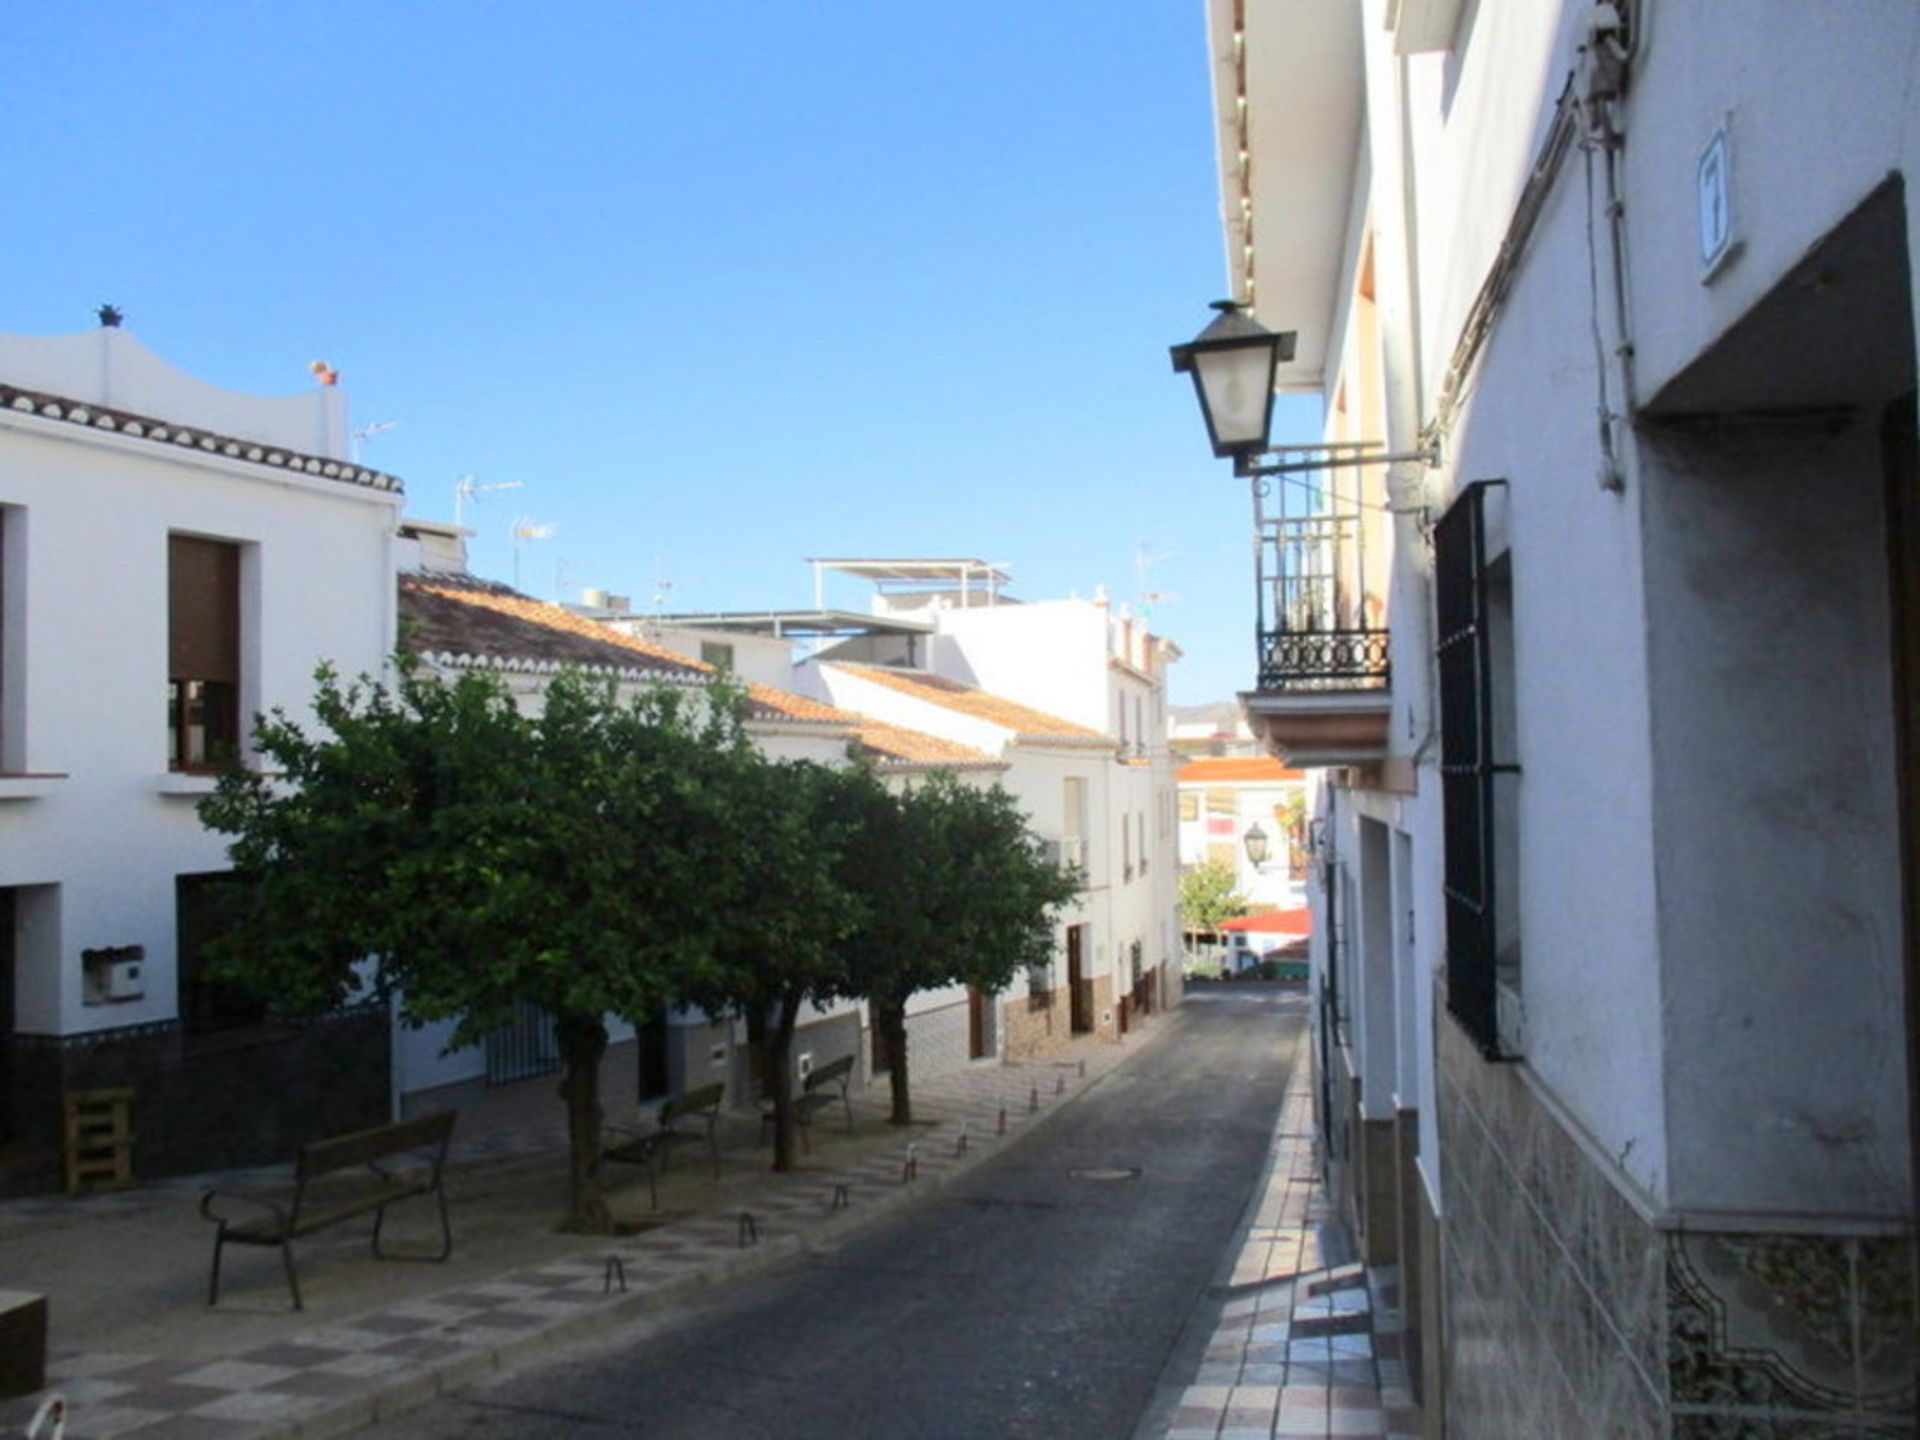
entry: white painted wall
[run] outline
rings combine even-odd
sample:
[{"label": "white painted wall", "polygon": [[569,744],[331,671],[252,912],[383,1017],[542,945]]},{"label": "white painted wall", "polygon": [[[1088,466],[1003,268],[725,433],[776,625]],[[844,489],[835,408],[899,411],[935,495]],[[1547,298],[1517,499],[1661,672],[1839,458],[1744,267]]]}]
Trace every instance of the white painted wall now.
[{"label": "white painted wall", "polygon": [[[162,704],[167,677],[167,536],[179,530],[248,546],[242,576],[243,708],[279,705],[306,716],[314,667],[325,659],[347,674],[380,671],[393,631],[391,542],[400,499],[394,494],[0,410],[0,497],[11,530],[4,625],[12,717],[19,717],[8,766],[63,778],[0,788],[0,818],[0,885],[57,885],[57,940],[43,923],[21,956],[16,998],[23,1033],[64,1034],[170,1019],[176,1014],[175,876],[228,869],[224,841],[199,825],[193,801],[212,787],[208,777],[168,775]],[[192,389],[122,335],[102,350],[92,334],[41,342],[18,336],[0,339],[0,381],[41,386],[80,380],[88,356],[126,359],[102,391],[127,410],[169,419],[166,405]],[[128,944],[146,947],[145,997],[112,1004],[85,1004],[78,957],[83,949]],[[231,433],[267,436],[283,424],[281,403],[222,393],[203,397],[205,413]]]},{"label": "white painted wall", "polygon": [[[56,336],[0,335],[0,380],[12,385],[122,410],[173,424],[203,428],[228,436],[333,459],[349,458],[345,392],[336,386],[312,385],[302,393],[275,397],[246,394],[212,385],[172,366],[123,328],[104,328]],[[289,365],[289,379],[305,366]]]}]

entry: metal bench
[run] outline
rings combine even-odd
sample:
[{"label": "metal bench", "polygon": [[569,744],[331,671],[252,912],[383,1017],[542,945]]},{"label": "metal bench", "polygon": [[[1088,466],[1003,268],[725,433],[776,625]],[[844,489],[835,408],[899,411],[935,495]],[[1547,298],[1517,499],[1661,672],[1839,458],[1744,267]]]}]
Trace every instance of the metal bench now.
[{"label": "metal bench", "polygon": [[[803,1149],[810,1152],[810,1131],[813,1118],[818,1111],[832,1107],[837,1102],[843,1107],[849,1134],[855,1129],[849,1094],[856,1057],[848,1054],[810,1071],[803,1079],[801,1094],[792,1101],[796,1123],[801,1131]],[[769,1099],[763,1102],[761,1118],[762,1140],[775,1117],[773,1103]]]},{"label": "metal bench", "polygon": [[602,1126],[613,1141],[602,1146],[602,1160],[644,1166],[648,1176],[652,1207],[658,1207],[657,1182],[665,1167],[668,1150],[674,1141],[706,1139],[716,1179],[721,1174],[717,1125],[725,1089],[724,1082],[715,1082],[667,1099],[660,1106],[650,1127]]},{"label": "metal bench", "polygon": [[[370,1214],[374,1216],[372,1251],[376,1258],[446,1260],[453,1242],[442,1175],[456,1115],[448,1111],[313,1142],[298,1149],[292,1187],[209,1189],[199,1202],[202,1215],[217,1226],[209,1284],[208,1305],[217,1304],[224,1245],[276,1246],[281,1252],[295,1311],[303,1309],[291,1241],[325,1228]],[[381,1233],[387,1207],[404,1200],[430,1196],[436,1201],[441,1232],[441,1251],[431,1256],[390,1256],[381,1250]],[[386,1162],[411,1158],[416,1164],[391,1168]]]}]

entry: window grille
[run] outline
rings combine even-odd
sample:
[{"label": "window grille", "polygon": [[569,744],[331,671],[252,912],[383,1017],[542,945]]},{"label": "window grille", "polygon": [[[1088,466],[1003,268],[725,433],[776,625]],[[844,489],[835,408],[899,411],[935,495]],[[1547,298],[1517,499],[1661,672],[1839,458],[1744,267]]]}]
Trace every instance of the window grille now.
[{"label": "window grille", "polygon": [[1505,878],[1496,873],[1496,783],[1501,774],[1517,774],[1517,766],[1501,763],[1496,753],[1494,642],[1490,616],[1485,498],[1489,488],[1503,481],[1482,481],[1469,485],[1435,527],[1435,573],[1441,720],[1441,746],[1448,1009],[1489,1059],[1512,1058],[1501,1045],[1499,1008],[1500,952],[1498,889]]}]

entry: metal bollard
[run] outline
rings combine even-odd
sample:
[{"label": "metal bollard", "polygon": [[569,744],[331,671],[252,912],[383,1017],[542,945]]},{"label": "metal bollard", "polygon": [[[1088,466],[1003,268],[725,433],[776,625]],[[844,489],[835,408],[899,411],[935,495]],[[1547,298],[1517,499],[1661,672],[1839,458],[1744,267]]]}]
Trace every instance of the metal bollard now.
[{"label": "metal bollard", "polygon": [[1007,1132],[1007,1110],[1004,1104],[999,1109],[997,1127],[997,1133],[1004,1136]]},{"label": "metal bollard", "polygon": [[1063,1095],[1065,1091],[1065,1077],[1063,1074],[1056,1077],[1056,1086],[1055,1095]]},{"label": "metal bollard", "polygon": [[1084,1058],[1080,1058],[1078,1065],[1078,1070],[1079,1078],[1085,1079],[1086,1074],[1086,1062]]},{"label": "metal bollard", "polygon": [[956,1140],[955,1155],[960,1156],[967,1153],[969,1135],[964,1121],[962,1123]]},{"label": "metal bollard", "polygon": [[830,1211],[849,1208],[850,1204],[849,1185],[843,1182],[835,1184],[832,1199],[830,1205]]},{"label": "metal bollard", "polygon": [[1030,1112],[1037,1112],[1039,1108],[1039,1093],[1037,1084],[1031,1087],[1029,1110],[1030,1108]]},{"label": "metal bollard", "polygon": [[739,1218],[739,1244],[741,1248],[747,1248],[759,1244],[759,1235],[756,1220],[750,1212],[742,1212]]},{"label": "metal bollard", "polygon": [[616,1284],[621,1293],[625,1293],[628,1289],[623,1260],[617,1255],[609,1255],[606,1260],[603,1275],[603,1294],[611,1294]]},{"label": "metal bollard", "polygon": [[917,1170],[918,1162],[915,1144],[909,1144],[906,1151],[906,1156],[903,1166],[902,1183],[911,1183],[917,1180]]}]

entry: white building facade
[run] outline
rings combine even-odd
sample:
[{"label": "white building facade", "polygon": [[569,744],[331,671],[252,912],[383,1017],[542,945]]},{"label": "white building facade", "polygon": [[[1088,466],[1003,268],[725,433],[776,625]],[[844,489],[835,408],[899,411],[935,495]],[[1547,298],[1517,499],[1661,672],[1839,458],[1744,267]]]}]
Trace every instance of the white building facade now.
[{"label": "white building facade", "polygon": [[1248,708],[1277,755],[1319,771],[1325,840],[1315,857],[1315,1019],[1329,1165],[1370,1261],[1399,1264],[1429,1431],[1461,1436],[1911,1433],[1914,1401],[1914,807],[1916,519],[1913,188],[1920,147],[1920,11],[1908,3],[1496,6],[1451,0],[1208,1],[1231,294],[1270,329],[1296,335],[1276,383],[1325,397],[1325,443],[1422,458],[1346,467],[1354,448],[1262,457],[1260,672]]},{"label": "white building facade", "polygon": [[321,661],[348,673],[381,671],[393,630],[392,545],[400,482],[349,461],[344,396],[331,386],[284,398],[253,397],[210,387],[168,365],[124,330],[106,326],[81,335],[0,338],[0,1004],[0,1068],[7,1184],[37,1188],[57,1168],[62,1094],[105,1086],[132,1088],[138,1175],[276,1158],[297,1140],[386,1118],[386,1060],[382,1017],[353,1014],[297,1030],[271,1025],[261,1009],[203,974],[197,948],[209,922],[208,889],[228,867],[224,838],[203,828],[194,809],[226,752],[245,751],[251,715],[276,705],[302,716]]}]

